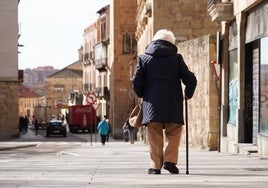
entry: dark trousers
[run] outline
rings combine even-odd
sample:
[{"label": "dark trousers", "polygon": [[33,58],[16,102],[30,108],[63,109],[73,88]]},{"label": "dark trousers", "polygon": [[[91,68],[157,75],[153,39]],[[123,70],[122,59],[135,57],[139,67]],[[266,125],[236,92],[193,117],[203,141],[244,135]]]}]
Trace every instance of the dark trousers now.
[{"label": "dark trousers", "polygon": [[101,143],[104,145],[107,139],[107,135],[100,135],[101,137]]},{"label": "dark trousers", "polygon": [[37,125],[35,125],[35,132],[37,136],[38,134],[39,126]]}]

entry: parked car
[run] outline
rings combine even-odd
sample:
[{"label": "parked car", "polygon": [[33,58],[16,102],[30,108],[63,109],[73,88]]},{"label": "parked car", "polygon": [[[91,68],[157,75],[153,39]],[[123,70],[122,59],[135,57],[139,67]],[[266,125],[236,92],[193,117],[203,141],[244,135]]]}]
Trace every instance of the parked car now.
[{"label": "parked car", "polygon": [[63,135],[65,138],[67,135],[66,127],[61,120],[53,119],[51,120],[50,120],[49,124],[46,128],[46,136],[49,137],[51,135]]}]

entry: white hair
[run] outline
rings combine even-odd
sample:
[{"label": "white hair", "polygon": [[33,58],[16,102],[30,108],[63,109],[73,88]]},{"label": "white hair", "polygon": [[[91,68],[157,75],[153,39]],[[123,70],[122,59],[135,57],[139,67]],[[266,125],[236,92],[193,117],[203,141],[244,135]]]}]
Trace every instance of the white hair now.
[{"label": "white hair", "polygon": [[171,44],[175,44],[175,41],[176,39],[172,31],[165,29],[162,29],[158,30],[155,34],[153,38],[153,42],[155,40],[159,40],[159,39],[167,41],[173,43]]}]

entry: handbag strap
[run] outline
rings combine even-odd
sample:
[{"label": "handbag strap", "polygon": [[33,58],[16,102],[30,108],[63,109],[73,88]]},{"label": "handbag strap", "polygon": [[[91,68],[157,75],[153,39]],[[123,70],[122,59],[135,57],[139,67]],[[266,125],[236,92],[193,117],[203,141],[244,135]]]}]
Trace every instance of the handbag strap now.
[{"label": "handbag strap", "polygon": [[138,98],[138,103],[140,107],[142,106],[143,98]]}]

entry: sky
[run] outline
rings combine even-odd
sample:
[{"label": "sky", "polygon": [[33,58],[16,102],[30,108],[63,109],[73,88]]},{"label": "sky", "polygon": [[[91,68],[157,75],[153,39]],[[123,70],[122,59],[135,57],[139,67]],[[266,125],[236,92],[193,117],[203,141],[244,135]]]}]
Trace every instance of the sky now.
[{"label": "sky", "polygon": [[110,3],[110,0],[21,0],[18,7],[19,11],[18,17],[20,30],[21,35],[19,39],[19,44],[24,45],[24,47],[19,47],[19,69],[31,68],[36,68],[39,66],[52,66],[56,69],[61,69],[73,63],[78,60],[78,49],[83,45],[83,30],[97,20],[98,16],[97,11]]}]

